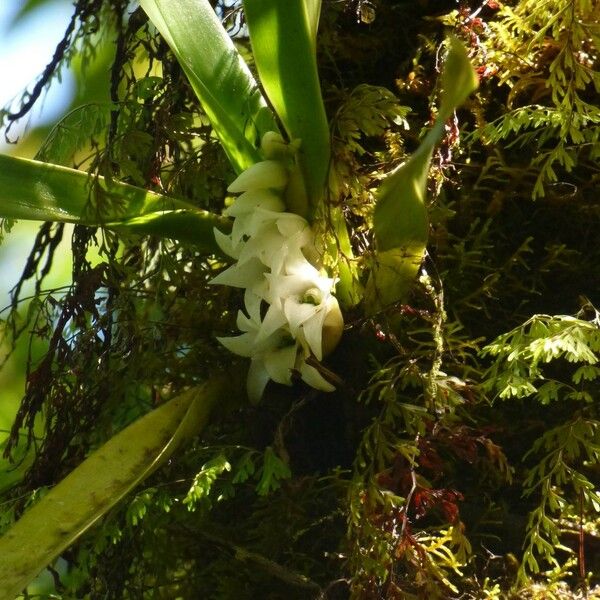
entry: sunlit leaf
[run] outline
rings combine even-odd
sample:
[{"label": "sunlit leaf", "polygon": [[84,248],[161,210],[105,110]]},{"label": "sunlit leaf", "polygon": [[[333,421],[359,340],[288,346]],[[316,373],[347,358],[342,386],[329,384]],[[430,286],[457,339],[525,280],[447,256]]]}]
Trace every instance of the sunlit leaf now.
[{"label": "sunlit leaf", "polygon": [[442,121],[449,119],[456,108],[464,103],[471,93],[478,88],[478,77],[469,60],[465,47],[457,38],[451,37],[448,42],[448,52],[441,77],[441,102],[438,119]]},{"label": "sunlit leaf", "polygon": [[0,539],[0,598],[14,598],[47,565],[52,562],[81,535],[129,492],[169,458],[178,446],[195,435],[205,426],[212,408],[225,386],[221,380],[216,380],[184,392],[127,427],[91,455],[18,520]]},{"label": "sunlit leaf", "polygon": [[[302,140],[299,155],[299,162],[305,184],[308,201],[308,213],[314,212],[323,195],[325,181],[329,165],[330,149],[328,124],[322,99],[316,59],[316,32],[320,10],[320,0],[295,0],[291,2],[282,2],[278,0],[247,0],[243,3],[257,69],[263,86],[270,101],[290,138]],[[296,208],[301,215],[303,210]]]},{"label": "sunlit leaf", "polygon": [[274,118],[245,63],[207,0],[141,0],[140,4],[172,50],[181,65],[202,105],[234,168],[239,173],[261,159],[258,150],[261,137],[266,131],[279,131]]},{"label": "sunlit leaf", "polygon": [[207,211],[201,210],[186,202],[123,183],[113,182],[107,183],[102,177],[92,178],[86,173],[68,168],[32,160],[0,155],[0,218],[67,222],[93,226],[101,225],[111,229],[175,239],[194,244],[206,252],[221,252],[214,240],[213,227],[227,232],[231,225],[228,220]]},{"label": "sunlit leaf", "polygon": [[429,224],[426,202],[427,180],[433,150],[444,134],[444,125],[453,112],[477,87],[477,77],[469,61],[464,47],[456,39],[451,39],[441,79],[441,107],[435,122],[417,150],[410,158],[387,177],[379,188],[373,218],[373,227],[376,243],[376,253],[365,294],[367,311],[373,313],[405,297],[413,282],[421,264],[427,244]]}]

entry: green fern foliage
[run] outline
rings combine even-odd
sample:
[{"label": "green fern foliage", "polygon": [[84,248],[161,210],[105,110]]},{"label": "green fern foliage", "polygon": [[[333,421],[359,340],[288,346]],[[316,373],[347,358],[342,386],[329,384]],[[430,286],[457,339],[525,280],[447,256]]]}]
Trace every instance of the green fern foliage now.
[{"label": "green fern foliage", "polygon": [[521,458],[528,465],[522,484],[524,497],[535,500],[536,505],[528,516],[522,561],[518,574],[521,582],[542,571],[541,559],[557,569],[561,563],[556,553],[574,554],[573,548],[565,545],[562,521],[571,513],[577,514],[582,528],[585,520],[594,521],[600,510],[600,496],[592,472],[600,466],[600,425],[595,408],[598,391],[600,339],[600,314],[587,303],[587,319],[581,317],[537,315],[507,334],[503,334],[482,350],[482,355],[493,357],[493,364],[485,374],[483,389],[501,400],[532,399],[545,406],[551,403],[569,403],[574,416],[563,423],[547,429]]},{"label": "green fern foliage", "polygon": [[600,463],[600,420],[579,417],[562,425],[547,431],[536,441],[524,458],[542,457],[526,474],[523,496],[538,498],[539,503],[528,517],[523,559],[519,572],[520,580],[526,580],[528,574],[536,574],[541,571],[540,558],[556,568],[560,565],[557,555],[558,550],[572,555],[575,551],[561,542],[563,531],[560,520],[571,511],[578,515],[579,526],[583,528],[583,522],[589,520],[593,522],[600,513],[600,493],[591,473]]},{"label": "green fern foliage", "polygon": [[374,138],[390,134],[390,128],[396,131],[408,130],[407,116],[411,108],[402,105],[394,94],[386,88],[361,83],[349,93],[334,89],[334,93],[340,98],[338,107],[332,121],[332,163],[329,175],[329,187],[332,198],[344,197],[351,209],[359,214],[368,214],[372,207],[373,198],[369,191],[371,174],[364,164],[367,158],[367,165],[376,159],[371,144]]},{"label": "green fern foliage", "polygon": [[595,3],[587,0],[557,0],[556,2],[525,0],[513,5],[505,4],[496,19],[490,21],[482,43],[488,70],[495,72],[499,83],[508,85],[507,112],[481,129],[477,134],[485,144],[501,140],[508,142],[507,147],[525,148],[534,142],[540,150],[529,162],[538,174],[532,191],[533,198],[545,196],[547,186],[565,180],[570,181],[568,175],[580,161],[594,161],[600,154],[600,108],[594,98],[600,91],[599,34],[600,14]]},{"label": "green fern foliage", "polygon": [[[486,373],[484,387],[486,391],[496,393],[500,399],[520,398],[534,396],[543,404],[562,398],[592,402],[593,398],[586,388],[587,384],[596,380],[600,375],[598,354],[600,350],[600,322],[597,315],[590,321],[568,316],[558,316],[536,315],[521,326],[499,337],[483,349],[482,354],[495,357],[493,364]],[[545,373],[544,366],[560,359],[575,365],[582,363],[577,369],[571,369],[570,382],[557,381]]]},{"label": "green fern foliage", "polygon": [[[268,383],[262,403],[250,406],[238,392],[223,396],[208,426],[78,539],[37,583],[50,581],[46,588],[28,589],[29,598],[105,598],[351,600],[528,600],[600,598],[600,315],[597,311],[600,213],[598,198],[600,142],[600,3],[589,0],[490,0],[474,2],[306,0],[304,7],[322,6],[316,43],[318,69],[332,148],[321,212],[315,222],[319,260],[338,280],[336,293],[343,304],[345,327],[339,347],[318,366],[337,389],[328,395],[306,387],[293,371],[291,388]],[[73,279],[65,289],[48,289],[46,278],[68,240],[62,226],[42,226],[0,320],[3,347],[23,365],[23,400],[2,449],[8,469],[0,474],[0,533],[6,530],[107,439],[171,397],[226,370],[233,381],[245,382],[247,363],[225,352],[215,339],[230,332],[243,302],[238,292],[209,282],[225,266],[220,259],[188,243],[76,226],[71,236]],[[103,98],[73,109],[51,130],[37,157],[178,198],[219,215],[232,202],[226,191],[235,174],[177,59],[140,9],[126,0],[76,0],[73,24],[46,84],[79,55],[84,63],[93,56],[98,26],[114,57]],[[479,76],[479,90],[437,127],[442,137],[423,176],[428,248],[415,267],[415,281],[401,298],[367,312],[360,287],[368,281],[374,245],[373,212],[379,184],[414,152],[439,110],[441,60],[448,33],[460,38]],[[211,0],[241,55],[256,69],[240,2]],[[257,146],[252,118],[246,131],[251,155]],[[104,193],[96,208],[111,208],[116,200]],[[2,221],[0,232],[10,239],[13,222]]]}]

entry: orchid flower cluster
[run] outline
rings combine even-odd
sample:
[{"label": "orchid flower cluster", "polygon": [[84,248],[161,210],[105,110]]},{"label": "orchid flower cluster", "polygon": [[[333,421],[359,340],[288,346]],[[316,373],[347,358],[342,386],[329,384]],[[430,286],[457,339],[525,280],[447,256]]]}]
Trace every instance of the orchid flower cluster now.
[{"label": "orchid flower cluster", "polygon": [[316,368],[306,362],[311,357],[319,361],[338,344],[343,328],[343,320],[337,300],[332,294],[336,281],[318,268],[319,258],[312,229],[303,217],[286,211],[284,194],[292,176],[293,158],[297,145],[287,144],[279,134],[271,132],[264,136],[261,147],[266,160],[254,164],[241,174],[228,188],[229,193],[240,194],[224,212],[233,219],[232,231],[228,236],[215,229],[215,238],[222,251],[236,260],[234,264],[214,278],[211,283],[243,288],[245,311],[239,310],[237,317],[237,327],[243,333],[234,337],[219,337],[219,341],[231,352],[252,359],[246,383],[250,401],[259,401],[269,380],[291,386],[294,372],[311,387],[330,392],[335,388]]}]

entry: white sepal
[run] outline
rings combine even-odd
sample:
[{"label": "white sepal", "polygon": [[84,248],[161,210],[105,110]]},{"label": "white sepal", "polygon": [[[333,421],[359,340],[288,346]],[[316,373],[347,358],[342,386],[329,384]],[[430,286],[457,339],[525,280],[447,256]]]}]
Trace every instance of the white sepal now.
[{"label": "white sepal", "polygon": [[312,387],[327,392],[335,391],[335,386],[325,380],[315,368],[303,362],[300,367],[300,373],[303,381]]},{"label": "white sepal", "polygon": [[294,368],[298,351],[296,344],[294,344],[277,350],[266,353],[263,358],[265,367],[271,379],[277,383],[287,385],[291,385],[291,379],[292,369]]},{"label": "white sepal", "polygon": [[210,281],[210,284],[228,285],[232,287],[245,288],[251,287],[257,280],[263,276],[266,271],[267,267],[256,259],[252,259],[242,264],[236,263],[226,269]]},{"label": "white sepal", "polygon": [[230,193],[236,193],[266,189],[275,189],[282,190],[286,187],[289,177],[288,171],[281,162],[273,160],[268,160],[256,163],[241,173],[227,188]]},{"label": "white sepal", "polygon": [[251,362],[247,378],[246,386],[249,399],[252,404],[258,404],[270,379],[270,377],[261,359],[253,358]]},{"label": "white sepal", "polygon": [[219,229],[214,228],[214,234],[216,243],[225,254],[233,258],[238,259],[241,248],[241,244],[234,244],[230,235],[225,234],[218,230]]}]

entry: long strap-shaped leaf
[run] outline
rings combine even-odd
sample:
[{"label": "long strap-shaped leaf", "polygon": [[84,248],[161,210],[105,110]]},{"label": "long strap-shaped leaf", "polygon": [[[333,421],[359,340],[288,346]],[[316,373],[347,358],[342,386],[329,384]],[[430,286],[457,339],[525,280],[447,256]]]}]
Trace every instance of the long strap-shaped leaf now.
[{"label": "long strap-shaped leaf", "polygon": [[176,239],[194,244],[206,252],[221,252],[214,239],[213,227],[226,232],[230,227],[229,221],[212,213],[199,209],[188,203],[124,183],[112,182],[108,186],[102,177],[91,178],[84,172],[56,165],[4,155],[0,155],[0,217],[33,220],[68,222],[94,226],[102,225],[112,229]]},{"label": "long strap-shaped leaf", "polygon": [[329,128],[322,99],[316,60],[316,33],[321,4],[320,0],[244,0],[244,8],[256,65],[262,84],[271,103],[290,137],[302,139],[299,159],[308,197],[308,214],[310,219],[322,199],[330,156]]},{"label": "long strap-shaped leaf", "polygon": [[225,387],[223,380],[215,380],[189,390],[146,415],[122,431],[91,455],[26,513],[0,539],[0,599],[11,600],[44,568],[129,492],[169,458],[179,445],[194,436],[206,425],[211,409]]},{"label": "long strap-shaped leaf", "polygon": [[186,74],[226,152],[235,170],[239,173],[261,159],[257,149],[262,135],[268,131],[279,131],[274,118],[248,68],[221,24],[208,0],[141,0],[140,4],[173,51]]},{"label": "long strap-shaped leaf", "polygon": [[388,176],[379,188],[373,218],[373,227],[376,243],[376,254],[365,292],[367,313],[373,313],[403,298],[409,290],[420,267],[427,244],[429,224],[425,200],[428,174],[432,155],[435,146],[443,136],[445,123],[453,113],[477,87],[478,79],[468,59],[465,49],[459,41],[452,37],[441,80],[441,106],[434,125],[417,150],[408,160]]}]

